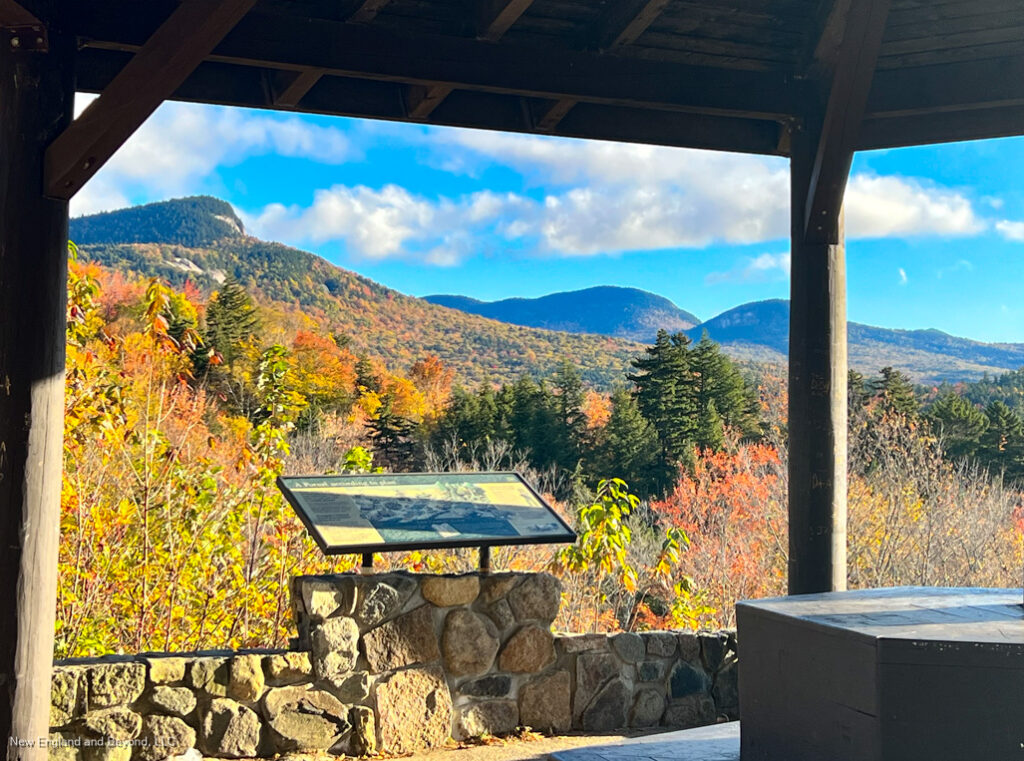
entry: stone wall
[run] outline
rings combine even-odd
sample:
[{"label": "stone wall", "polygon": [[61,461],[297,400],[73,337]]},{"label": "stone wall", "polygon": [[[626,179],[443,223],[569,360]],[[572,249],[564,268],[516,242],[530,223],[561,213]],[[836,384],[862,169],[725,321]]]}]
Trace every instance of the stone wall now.
[{"label": "stone wall", "polygon": [[396,755],[443,744],[447,739],[507,733],[522,725],[545,731],[603,731],[630,726],[689,727],[737,717],[736,644],[733,633],[646,632],[641,634],[583,635],[552,634],[550,628],[560,606],[560,582],[548,574],[511,574],[435,576],[395,573],[369,576],[345,575],[295,578],[291,592],[299,635],[291,651],[256,651],[122,657],[57,664],[53,682],[51,756],[64,761],[152,761],[186,754],[238,759],[301,750],[363,755],[377,750]]}]

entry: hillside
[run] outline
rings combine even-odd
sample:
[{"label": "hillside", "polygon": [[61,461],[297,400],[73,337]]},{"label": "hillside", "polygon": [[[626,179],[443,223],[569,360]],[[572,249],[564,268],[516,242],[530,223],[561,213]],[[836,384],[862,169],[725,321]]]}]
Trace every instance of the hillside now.
[{"label": "hillside", "polygon": [[660,328],[673,332],[684,331],[699,324],[700,320],[665,298],[639,289],[611,286],[600,286],[576,291],[556,293],[537,298],[513,298],[490,302],[454,295],[435,295],[423,297],[429,302],[513,324],[576,333],[596,333],[651,344]]},{"label": "hillside", "polygon": [[209,292],[230,276],[240,282],[266,307],[291,316],[292,323],[308,327],[311,319],[322,330],[348,335],[353,350],[384,359],[394,368],[404,368],[428,354],[436,354],[463,382],[472,383],[487,378],[505,383],[526,374],[541,377],[552,374],[563,358],[571,359],[587,382],[604,389],[621,380],[629,359],[643,347],[618,338],[549,331],[517,326],[461,312],[405,295],[332,264],[313,254],[246,235],[230,205],[216,199],[201,197],[169,201],[71,220],[70,236],[80,247],[82,257],[117,271],[163,278],[178,288],[188,281]]},{"label": "hillside", "polygon": [[[1024,366],[1024,344],[989,344],[953,336],[937,330],[896,330],[849,322],[848,327],[850,366],[862,372],[873,373],[885,366],[898,367],[919,382],[958,381],[981,378],[985,373],[996,374]],[[784,361],[788,348],[789,302],[782,300],[771,300],[741,305],[725,312],[687,332],[696,339],[706,331],[711,338],[724,345],[732,356],[753,361]]]}]

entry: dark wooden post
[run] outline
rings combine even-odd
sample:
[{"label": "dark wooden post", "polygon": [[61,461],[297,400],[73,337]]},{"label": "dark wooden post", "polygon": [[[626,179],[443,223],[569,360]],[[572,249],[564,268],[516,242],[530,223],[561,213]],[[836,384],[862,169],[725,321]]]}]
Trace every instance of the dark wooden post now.
[{"label": "dark wooden post", "polygon": [[846,589],[847,409],[847,352],[845,254],[841,207],[832,209],[806,225],[808,194],[820,138],[819,124],[810,120],[793,132],[791,156],[791,291],[789,377],[789,586],[790,595]]},{"label": "dark wooden post", "polygon": [[7,759],[44,760],[47,752],[36,743],[48,733],[54,631],[63,433],[68,203],[43,197],[44,149],[71,122],[74,92],[74,40],[55,27],[27,37],[5,27],[0,38],[0,726],[4,736],[33,743],[25,748],[5,742]]}]

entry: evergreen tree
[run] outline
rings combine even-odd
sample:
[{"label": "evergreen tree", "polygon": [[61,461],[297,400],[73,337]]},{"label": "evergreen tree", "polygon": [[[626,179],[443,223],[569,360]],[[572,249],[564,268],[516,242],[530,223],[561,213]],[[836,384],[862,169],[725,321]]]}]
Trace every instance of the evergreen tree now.
[{"label": "evergreen tree", "polygon": [[863,374],[851,369],[848,373],[848,408],[851,419],[853,419],[854,415],[866,406],[872,395],[872,393]]},{"label": "evergreen tree", "polygon": [[249,294],[236,280],[228,278],[207,305],[205,343],[220,353],[226,366],[231,367],[240,356],[242,345],[258,332],[259,326],[258,315]]},{"label": "evergreen tree", "polygon": [[989,428],[989,421],[985,414],[968,400],[949,390],[936,400],[929,411],[928,416],[936,433],[942,438],[944,451],[947,456],[953,458],[972,457],[976,454],[981,438]]},{"label": "evergreen tree", "polygon": [[[722,353],[720,346],[709,338],[706,332],[691,351],[693,373],[696,380],[696,405],[701,419],[698,423],[697,443],[703,447],[717,449],[724,443],[724,426],[729,426],[748,436],[757,436],[760,432],[758,414],[758,401],[754,389],[749,386],[734,363]],[[705,443],[712,440],[721,441],[716,445]],[[719,430],[717,434],[713,432],[716,426]]]},{"label": "evergreen tree", "polygon": [[576,368],[564,358],[554,378],[553,391],[553,406],[556,413],[555,428],[553,432],[558,464],[567,469],[573,469],[582,457],[586,436],[586,416],[583,409],[585,398],[582,380]]},{"label": "evergreen tree", "polygon": [[635,396],[625,389],[618,389],[612,393],[610,417],[595,446],[591,462],[591,475],[604,478],[621,477],[629,483],[631,492],[643,497],[656,496],[662,483],[666,482],[675,472],[666,472],[660,454],[660,446],[657,433],[640,411]]},{"label": "evergreen tree", "polygon": [[1014,479],[1024,478],[1024,419],[1002,401],[997,400],[989,404],[984,413],[989,422],[988,429],[981,437],[977,453],[980,462],[991,470],[1003,472],[1007,478]]},{"label": "evergreen tree", "polygon": [[385,395],[376,417],[367,423],[374,453],[377,458],[388,470],[395,471],[410,470],[414,464],[413,457],[415,447],[412,436],[416,426],[413,422],[396,414],[393,410],[393,400],[390,395]]},{"label": "evergreen tree", "polygon": [[911,382],[907,376],[891,367],[885,367],[880,372],[881,378],[873,383],[875,393],[880,399],[885,409],[914,418],[918,416],[920,411],[920,405]]},{"label": "evergreen tree", "polygon": [[631,364],[636,371],[625,376],[635,385],[637,401],[640,410],[657,432],[663,459],[667,462],[679,461],[693,442],[697,407],[688,348],[690,340],[685,334],[679,333],[670,336],[665,330],[659,330],[655,344],[645,349],[646,356],[634,359]]},{"label": "evergreen tree", "polygon": [[379,393],[381,390],[381,381],[372,363],[365,355],[361,355],[358,359],[355,367],[356,373],[356,387],[365,389],[370,392]]}]

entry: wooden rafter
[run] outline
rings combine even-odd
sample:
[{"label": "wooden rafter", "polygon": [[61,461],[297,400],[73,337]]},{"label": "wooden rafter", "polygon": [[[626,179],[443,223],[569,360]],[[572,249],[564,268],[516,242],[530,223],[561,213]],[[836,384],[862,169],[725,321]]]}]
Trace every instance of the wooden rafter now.
[{"label": "wooden rafter", "polygon": [[372,22],[380,11],[388,4],[390,0],[360,0],[355,6],[346,19],[349,23],[357,23],[366,24]]},{"label": "wooden rafter", "polygon": [[[590,34],[582,46],[591,49],[613,49],[631,44],[639,38],[661,13],[668,4],[669,0],[620,0],[612,5],[602,18],[595,31]],[[561,99],[553,104],[538,121],[538,129],[547,132],[553,132],[578,101],[571,99]]]},{"label": "wooden rafter", "polygon": [[6,28],[8,27],[37,26],[43,24],[33,11],[28,8],[22,3],[15,0],[0,0],[0,27]]},{"label": "wooden rafter", "polygon": [[495,42],[501,38],[530,6],[534,0],[477,0],[477,35],[479,39]]},{"label": "wooden rafter", "polygon": [[[250,14],[216,49],[207,61],[283,70],[320,69],[329,77],[344,77],[430,86],[447,85],[459,90],[472,90],[551,100],[568,99],[634,108],[651,108],[757,119],[785,119],[794,113],[806,89],[783,72],[726,69],[602,55],[584,51],[550,50],[539,56],[536,47],[504,43],[500,45],[469,39],[428,35],[406,36],[372,26],[357,27],[343,23]],[[139,31],[132,22],[118,28],[108,25],[89,31],[87,44],[96,49],[136,51]]]},{"label": "wooden rafter", "polygon": [[414,120],[426,120],[453,90],[452,86],[442,85],[425,86],[421,85],[411,85],[406,88],[405,101],[406,110],[408,118]]},{"label": "wooden rafter", "polygon": [[832,54],[819,47],[816,57],[819,61],[834,60],[827,82],[827,98],[818,135],[813,165],[810,171],[804,216],[805,236],[813,241],[816,232],[827,233],[834,228],[840,211],[854,151],[857,147],[891,0],[860,0],[845,7],[846,0],[837,0],[835,9],[826,28],[827,35],[834,26],[842,26],[841,42]]},{"label": "wooden rafter", "polygon": [[273,106],[284,108],[293,108],[297,107],[305,95],[313,88],[323,75],[323,71],[315,69],[307,69],[296,72],[279,72],[275,78],[271,101]]},{"label": "wooden rafter", "polygon": [[70,199],[138,128],[189,76],[254,4],[256,0],[184,0],[96,99],[47,149],[45,167],[45,190],[53,198]]}]

